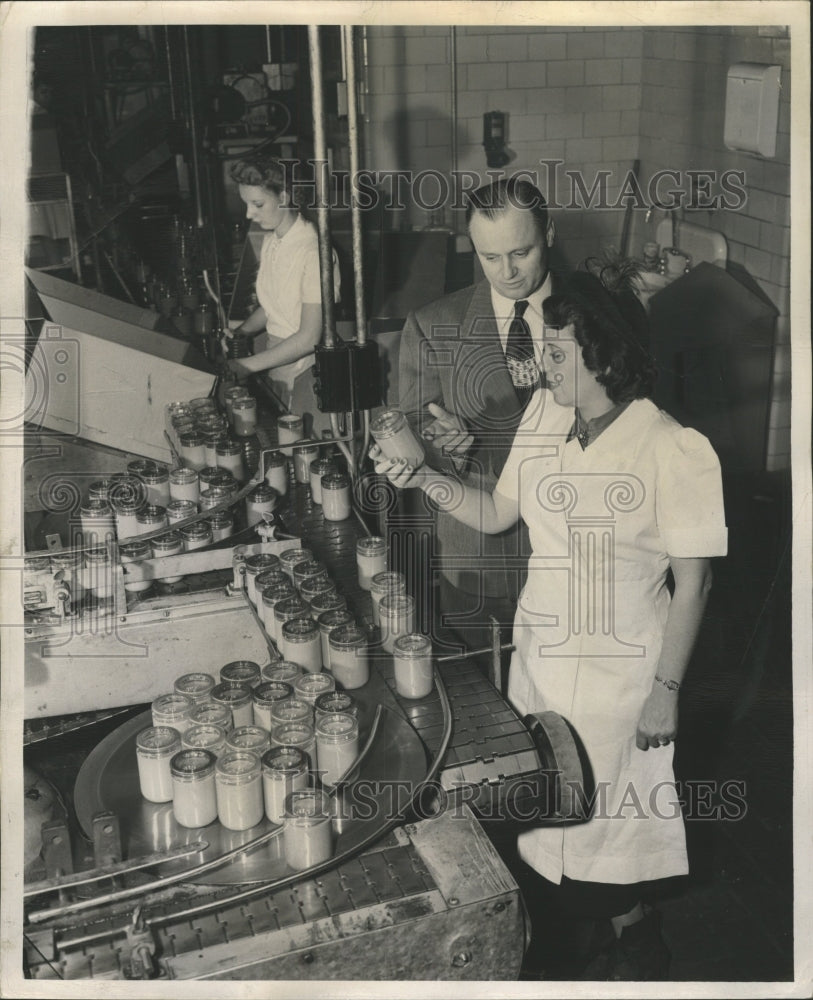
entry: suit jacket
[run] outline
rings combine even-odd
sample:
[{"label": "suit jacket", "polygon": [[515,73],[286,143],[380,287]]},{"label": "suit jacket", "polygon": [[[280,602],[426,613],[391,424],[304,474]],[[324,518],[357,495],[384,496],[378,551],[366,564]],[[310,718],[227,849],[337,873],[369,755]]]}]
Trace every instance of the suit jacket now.
[{"label": "suit jacket", "polygon": [[[491,493],[509,453],[522,412],[506,363],[492,306],[490,284],[484,281],[425,305],[408,316],[401,338],[399,357],[399,404],[417,430],[432,420],[426,405],[432,401],[462,418],[476,440],[464,469],[457,474],[450,460],[427,446],[427,460],[433,467],[459,475],[462,481]],[[483,534],[462,524],[445,512],[437,511],[437,562],[430,569],[438,569],[456,586],[468,592],[515,600],[524,581],[528,552],[527,530],[521,520],[514,528],[498,535]]]}]

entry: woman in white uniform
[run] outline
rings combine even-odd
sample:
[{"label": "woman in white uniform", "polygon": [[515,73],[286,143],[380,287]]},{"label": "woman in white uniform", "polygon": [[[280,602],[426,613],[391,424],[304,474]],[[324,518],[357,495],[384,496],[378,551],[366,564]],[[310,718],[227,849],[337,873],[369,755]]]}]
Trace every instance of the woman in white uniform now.
[{"label": "woman in white uniform", "polygon": [[[275,158],[258,156],[236,162],[229,171],[245,204],[247,219],[258,224],[267,234],[263,242],[256,284],[258,308],[228,335],[266,333],[262,349],[251,357],[229,361],[229,365],[238,376],[265,373],[277,395],[287,408],[291,408],[296,387],[298,397],[308,401],[313,421],[320,422],[312,391],[311,367],[314,361],[313,352],[321,337],[322,318],[318,236],[315,226],[301,215],[294,201],[289,171]],[[338,301],[340,283],[338,261],[334,250],[334,293]],[[307,383],[307,392],[297,386],[298,381]]]},{"label": "woman in white uniform", "polygon": [[564,280],[561,292],[543,302],[545,326],[542,362],[547,385],[530,401],[494,493],[484,494],[444,475],[383,460],[377,448],[371,450],[377,469],[400,487],[419,486],[439,505],[465,523],[487,532],[500,532],[522,517],[528,525],[532,548],[527,581],[516,612],[508,698],[521,715],[552,709],[569,720],[585,744],[596,783],[594,814],[586,824],[531,829],[518,837],[519,857],[556,889],[551,898],[572,914],[611,919],[613,934],[590,978],[665,978],[669,956],[658,929],[657,913],[642,905],[642,883],[688,872],[684,829],[672,769],[679,689],[699,629],[711,581],[710,558],[725,555],[727,543],[719,462],[707,440],[656,408],[650,399],[655,367],[646,347],[646,320],[639,302],[627,291],[610,292],[594,274],[576,273]]}]

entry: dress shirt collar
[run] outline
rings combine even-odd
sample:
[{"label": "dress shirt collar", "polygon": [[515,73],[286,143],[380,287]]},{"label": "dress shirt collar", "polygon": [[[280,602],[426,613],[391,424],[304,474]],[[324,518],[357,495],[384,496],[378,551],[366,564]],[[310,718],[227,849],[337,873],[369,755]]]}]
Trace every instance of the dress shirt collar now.
[{"label": "dress shirt collar", "polygon": [[617,405],[603,414],[586,422],[577,408],[575,408],[575,420],[566,440],[568,442],[576,437],[583,451],[626,410],[630,404],[630,400]]},{"label": "dress shirt collar", "polygon": [[[542,285],[534,292],[527,296],[528,306],[524,317],[534,333],[533,327],[537,326],[541,330],[542,321],[542,304],[545,298],[552,294],[552,280],[550,270]],[[497,322],[500,334],[503,339],[507,338],[509,326],[514,315],[515,300],[504,297],[491,286],[491,296],[492,306]]]}]

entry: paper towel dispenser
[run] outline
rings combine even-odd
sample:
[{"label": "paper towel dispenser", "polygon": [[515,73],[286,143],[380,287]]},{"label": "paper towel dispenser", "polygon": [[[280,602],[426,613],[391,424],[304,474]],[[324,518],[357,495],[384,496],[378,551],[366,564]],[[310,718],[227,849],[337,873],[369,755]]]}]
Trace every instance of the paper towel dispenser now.
[{"label": "paper towel dispenser", "polygon": [[724,144],[728,149],[755,153],[765,158],[775,157],[781,73],[781,66],[750,63],[738,63],[729,68],[727,81],[724,129]]}]

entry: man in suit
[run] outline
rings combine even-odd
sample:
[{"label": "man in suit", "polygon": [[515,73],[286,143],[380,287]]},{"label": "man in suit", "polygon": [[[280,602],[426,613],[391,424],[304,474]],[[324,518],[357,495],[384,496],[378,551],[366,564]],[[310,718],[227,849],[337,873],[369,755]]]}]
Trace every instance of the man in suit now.
[{"label": "man in suit", "polygon": [[[490,490],[499,478],[524,408],[539,380],[537,364],[542,334],[542,301],[553,292],[548,260],[555,234],[542,193],[525,178],[511,178],[480,187],[470,194],[467,209],[469,234],[486,279],[431,303],[409,314],[401,338],[399,361],[400,406],[427,444],[427,459],[432,466],[457,473],[463,481]],[[439,581],[434,622],[450,629],[469,649],[491,644],[490,617],[510,629],[525,574],[528,551],[524,524],[499,535],[486,535],[465,526],[439,510],[429,573]]]}]

